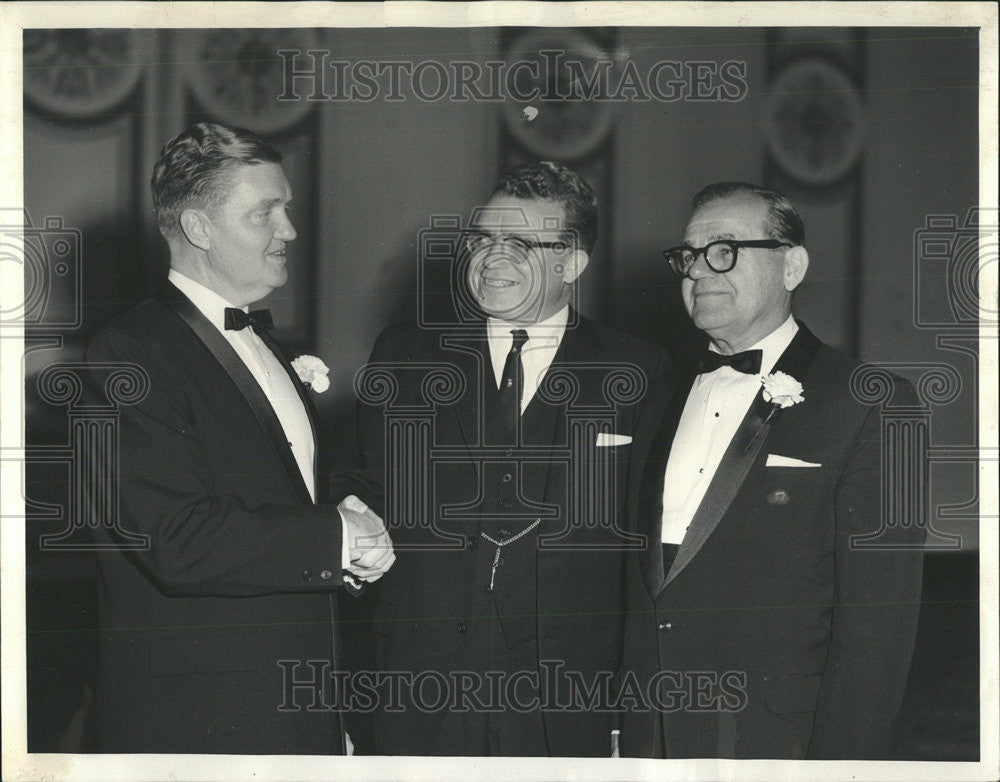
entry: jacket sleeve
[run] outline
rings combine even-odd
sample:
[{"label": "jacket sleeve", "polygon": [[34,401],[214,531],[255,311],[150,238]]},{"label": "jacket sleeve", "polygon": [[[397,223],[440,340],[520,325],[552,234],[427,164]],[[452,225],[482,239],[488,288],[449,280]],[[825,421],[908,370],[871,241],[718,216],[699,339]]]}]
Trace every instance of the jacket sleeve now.
[{"label": "jacket sleeve", "polygon": [[[221,465],[210,463],[203,450],[203,440],[216,434],[197,430],[184,391],[184,378],[162,366],[142,341],[121,330],[107,329],[98,335],[87,350],[87,360],[93,364],[110,362],[136,364],[148,377],[149,391],[139,403],[119,407],[118,519],[104,519],[104,527],[114,543],[116,522],[129,531],[147,536],[149,542],[140,550],[129,550],[139,566],[165,594],[235,596],[336,588],[342,585],[340,557],[343,527],[336,507],[300,503],[248,505],[242,497],[217,492],[214,475]],[[97,393],[97,367],[89,375],[88,391]]]},{"label": "jacket sleeve", "polygon": [[[873,408],[867,415],[838,484],[835,505],[835,588],[830,647],[821,683],[812,737],[807,755],[808,759],[883,759],[889,751],[894,719],[902,702],[915,641],[922,587],[922,545],[925,533],[924,519],[883,519],[882,494],[912,490],[911,476],[884,469],[881,409]],[[897,399],[916,397],[911,386],[898,379]]]}]

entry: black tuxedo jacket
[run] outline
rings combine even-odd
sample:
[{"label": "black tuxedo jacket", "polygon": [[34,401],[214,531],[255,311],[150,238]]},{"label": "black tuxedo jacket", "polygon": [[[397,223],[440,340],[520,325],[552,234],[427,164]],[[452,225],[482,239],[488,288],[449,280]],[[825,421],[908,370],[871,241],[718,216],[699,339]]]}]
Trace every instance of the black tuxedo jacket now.
[{"label": "black tuxedo jacket", "polygon": [[[883,439],[880,409],[857,401],[850,391],[850,376],[858,364],[821,343],[800,323],[800,330],[775,367],[802,382],[804,401],[768,416],[773,406],[758,396],[733,439],[666,576],[660,539],[663,481],[669,446],[694,377],[656,389],[641,413],[628,482],[628,517],[631,528],[647,537],[648,547],[630,556],[623,677],[658,699],[658,709],[630,709],[623,717],[622,754],[637,756],[770,758],[880,758],[887,752],[893,719],[901,703],[914,643],[920,596],[922,527],[896,527],[880,537]],[[912,400],[914,391],[905,381],[894,377],[896,406]],[[768,466],[768,455],[787,457],[817,466]]]},{"label": "black tuxedo jacket", "polygon": [[[538,517],[542,524],[500,566],[496,602],[507,632],[538,638],[538,657],[591,682],[617,670],[623,608],[623,551],[637,541],[625,537],[619,512],[637,404],[651,378],[665,370],[665,355],[657,348],[581,318],[567,330],[541,388],[521,415],[522,449],[483,446],[490,423],[484,419],[485,395],[497,389],[484,327],[446,333],[392,327],[379,337],[370,359],[371,387],[393,388],[390,404],[359,404],[359,441],[367,464],[388,480],[385,519],[397,548],[397,563],[382,580],[373,623],[379,669],[406,673],[484,671],[489,651],[477,645],[477,623],[486,622],[493,606],[484,592],[495,547],[479,537],[481,530],[495,536],[505,526],[513,536]],[[550,754],[564,756],[597,756],[609,753],[611,715],[583,708],[553,709],[543,714]],[[403,710],[379,709],[374,730],[381,754],[419,754],[429,753],[447,710],[421,712],[403,695]],[[428,372],[445,369],[451,379],[439,380],[437,401],[428,404]],[[430,487],[426,514],[398,496],[419,493],[423,485]],[[396,429],[387,446],[387,415],[411,419],[410,428]],[[433,419],[423,435],[416,419],[429,414]],[[405,455],[427,453],[418,467]],[[513,485],[511,508],[501,493]],[[602,439],[611,444],[598,446],[599,433],[621,437]]]},{"label": "black tuxedo jacket", "polygon": [[[164,298],[144,302],[103,328],[88,347],[94,393],[100,395],[104,363],[136,364],[148,378],[149,391],[139,403],[119,407],[119,523],[97,531],[97,539],[107,547],[99,556],[100,667],[95,708],[101,752],[321,754],[342,752],[342,731],[338,712],[323,707],[324,699],[310,687],[290,688],[289,683],[328,675],[337,663],[336,604],[332,590],[341,585],[341,520],[334,506],[313,504],[276,415],[257,382],[219,331],[175,288],[169,284]],[[143,549],[121,548],[120,531],[149,536]],[[293,370],[279,354],[313,419],[311,404]],[[307,661],[323,668],[314,674]]]}]

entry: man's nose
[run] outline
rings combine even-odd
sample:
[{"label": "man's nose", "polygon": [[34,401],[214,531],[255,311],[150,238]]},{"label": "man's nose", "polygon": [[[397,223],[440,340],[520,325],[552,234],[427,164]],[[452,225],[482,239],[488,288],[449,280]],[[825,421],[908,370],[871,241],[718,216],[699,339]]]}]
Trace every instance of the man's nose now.
[{"label": "man's nose", "polygon": [[694,262],[688,270],[686,276],[693,280],[717,274],[708,266],[706,252],[702,250],[695,258]]},{"label": "man's nose", "polygon": [[484,268],[492,268],[502,264],[511,265],[513,261],[509,254],[505,250],[502,245],[495,245],[490,250],[483,262]]},{"label": "man's nose", "polygon": [[275,237],[287,242],[292,241],[297,237],[297,233],[287,214],[282,212],[277,229],[275,232]]}]

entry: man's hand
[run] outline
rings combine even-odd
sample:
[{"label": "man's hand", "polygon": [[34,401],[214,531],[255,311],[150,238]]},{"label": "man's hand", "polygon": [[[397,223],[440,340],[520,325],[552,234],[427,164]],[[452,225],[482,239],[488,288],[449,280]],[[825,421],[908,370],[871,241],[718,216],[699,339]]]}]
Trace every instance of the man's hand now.
[{"label": "man's hand", "polygon": [[345,522],[349,555],[351,564],[348,571],[360,579],[367,581],[374,581],[381,577],[392,565],[395,560],[392,543],[382,519],[372,511],[356,496],[350,495],[337,506]]}]

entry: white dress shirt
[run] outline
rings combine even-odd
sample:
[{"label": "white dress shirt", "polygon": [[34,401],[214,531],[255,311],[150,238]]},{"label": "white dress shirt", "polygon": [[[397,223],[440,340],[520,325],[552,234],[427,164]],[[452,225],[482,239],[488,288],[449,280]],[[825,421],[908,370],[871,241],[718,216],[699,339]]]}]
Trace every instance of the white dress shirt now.
[{"label": "white dress shirt", "polygon": [[[315,501],[315,475],[314,471],[315,443],[309,418],[301,398],[286,371],[270,349],[250,327],[239,330],[225,330],[225,308],[234,306],[215,292],[174,269],[169,269],[168,280],[183,293],[218,330],[232,347],[260,386],[278,418],[311,498]],[[341,557],[342,567],[346,568],[350,563],[346,523],[341,515],[343,538]],[[241,308],[245,313],[249,308],[245,306]]]},{"label": "white dress shirt", "polygon": [[[665,473],[661,538],[663,543],[679,544],[704,497],[724,454],[747,412],[760,390],[762,378],[769,374],[798,331],[794,318],[790,316],[780,327],[748,349],[763,350],[760,375],[748,375],[725,365],[712,372],[698,375],[690,391],[674,437]],[[719,352],[712,344],[709,350]]]},{"label": "white dress shirt", "polygon": [[524,380],[521,407],[522,415],[535,394],[554,358],[565,333],[568,321],[568,305],[557,313],[538,323],[520,324],[489,318],[487,322],[487,335],[496,384],[499,390],[506,360],[513,343],[512,330],[524,328],[529,338],[521,353]]},{"label": "white dress shirt", "polygon": [[[314,467],[315,445],[308,415],[297,391],[284,368],[261,338],[249,327],[238,330],[225,330],[224,310],[233,305],[213,291],[171,268],[168,280],[184,293],[220,332],[234,349],[260,386],[278,417],[310,495],[315,501],[315,486]],[[249,308],[245,306],[240,308],[246,313]]]}]

